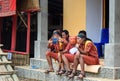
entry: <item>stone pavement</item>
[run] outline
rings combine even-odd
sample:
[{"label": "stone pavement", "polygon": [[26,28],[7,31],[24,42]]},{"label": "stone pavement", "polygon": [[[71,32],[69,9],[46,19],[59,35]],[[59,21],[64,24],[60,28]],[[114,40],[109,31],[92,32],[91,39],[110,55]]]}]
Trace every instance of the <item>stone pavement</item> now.
[{"label": "stone pavement", "polygon": [[[120,81],[120,80],[115,80],[109,79],[97,78],[90,77],[85,80],[87,81]],[[41,81],[43,80],[38,80],[25,78],[19,77],[20,81]],[[87,80],[88,79],[90,80]],[[80,80],[79,79],[79,81],[80,81]]]},{"label": "stone pavement", "polygon": [[20,81],[41,81],[43,80],[38,80],[25,78],[21,77],[19,77]]}]

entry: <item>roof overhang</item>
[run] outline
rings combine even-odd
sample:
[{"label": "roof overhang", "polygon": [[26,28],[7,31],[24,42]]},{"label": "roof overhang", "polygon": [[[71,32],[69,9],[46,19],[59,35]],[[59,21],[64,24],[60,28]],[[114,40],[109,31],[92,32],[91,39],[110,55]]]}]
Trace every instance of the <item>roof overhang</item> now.
[{"label": "roof overhang", "polygon": [[27,12],[40,11],[39,0],[0,0],[0,17],[2,17],[14,15],[16,14],[16,11],[22,11]]}]

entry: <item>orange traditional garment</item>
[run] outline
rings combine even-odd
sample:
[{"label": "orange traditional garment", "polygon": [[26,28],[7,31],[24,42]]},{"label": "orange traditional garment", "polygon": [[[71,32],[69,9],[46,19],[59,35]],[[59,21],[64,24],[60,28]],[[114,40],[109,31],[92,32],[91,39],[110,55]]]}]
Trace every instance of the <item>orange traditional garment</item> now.
[{"label": "orange traditional garment", "polygon": [[63,39],[65,40],[62,40],[62,42],[60,42],[57,44],[53,44],[49,46],[51,50],[52,51],[47,52],[47,55],[51,57],[56,60],[58,60],[58,52],[64,50],[68,43],[67,40]]},{"label": "orange traditional garment", "polygon": [[[74,47],[75,47],[75,45],[77,41],[77,37],[76,36],[72,36],[70,37],[69,38],[69,43],[66,48],[67,51],[68,52],[64,54],[67,59],[68,59],[68,61],[73,63],[74,59],[74,54],[70,54],[69,50]],[[73,44],[73,45],[72,46],[72,44]]]},{"label": "orange traditional garment", "polygon": [[[88,41],[86,41],[85,44],[81,45],[81,47],[80,48],[85,51],[88,52],[88,55],[84,55],[84,53],[82,56],[84,60],[84,63],[90,65],[95,65],[99,64],[99,61],[97,49],[93,43],[94,42]],[[66,58],[67,58],[69,62],[73,63],[74,61],[74,55],[69,53],[65,53],[67,54],[64,54]],[[70,49],[70,45],[68,48]]]},{"label": "orange traditional garment", "polygon": [[99,64],[99,61],[97,49],[95,45],[94,46],[93,42],[87,40],[85,43],[86,44],[81,45],[81,47],[80,48],[85,51],[89,53],[86,55],[83,54],[82,56],[84,60],[84,63],[90,65],[95,65]]},{"label": "orange traditional garment", "polygon": [[64,54],[66,58],[67,58],[70,63],[73,63],[74,61],[74,57],[75,55],[68,53],[66,53]]},{"label": "orange traditional garment", "polygon": [[74,54],[70,54],[69,51],[70,49],[74,47],[74,46],[69,43],[66,48],[67,51],[68,49],[68,52],[64,54],[66,58],[67,58],[69,62],[73,62],[74,60]]},{"label": "orange traditional garment", "polygon": [[68,40],[64,39],[62,39],[63,47],[63,51],[65,49],[68,44]]}]

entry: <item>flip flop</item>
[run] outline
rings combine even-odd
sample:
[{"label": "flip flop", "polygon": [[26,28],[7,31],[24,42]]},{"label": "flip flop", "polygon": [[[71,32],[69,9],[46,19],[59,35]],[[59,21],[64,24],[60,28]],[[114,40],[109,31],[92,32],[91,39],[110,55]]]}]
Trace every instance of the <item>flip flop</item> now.
[{"label": "flip flop", "polygon": [[71,69],[70,71],[67,71],[62,75],[66,76],[70,75],[72,73]]},{"label": "flip flop", "polygon": [[69,76],[68,74],[69,80],[73,78],[75,78],[73,77],[77,74],[75,73],[71,73]]},{"label": "flip flop", "polygon": [[86,74],[80,73],[78,77],[77,75],[77,79],[82,79],[86,76],[84,75]]},{"label": "flip flop", "polygon": [[58,72],[58,75],[61,75],[65,73],[66,71],[67,70],[62,70]]},{"label": "flip flop", "polygon": [[46,70],[44,73],[48,74],[50,72],[54,72],[54,70]]}]

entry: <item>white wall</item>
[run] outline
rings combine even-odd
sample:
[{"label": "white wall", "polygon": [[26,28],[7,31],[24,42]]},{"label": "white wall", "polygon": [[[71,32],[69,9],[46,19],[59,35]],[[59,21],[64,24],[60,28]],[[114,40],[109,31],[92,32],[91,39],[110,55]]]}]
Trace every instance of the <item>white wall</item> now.
[{"label": "white wall", "polygon": [[86,0],[86,26],[87,36],[93,40],[95,42],[100,42],[100,38],[101,32],[100,31],[102,27],[102,0]]}]

